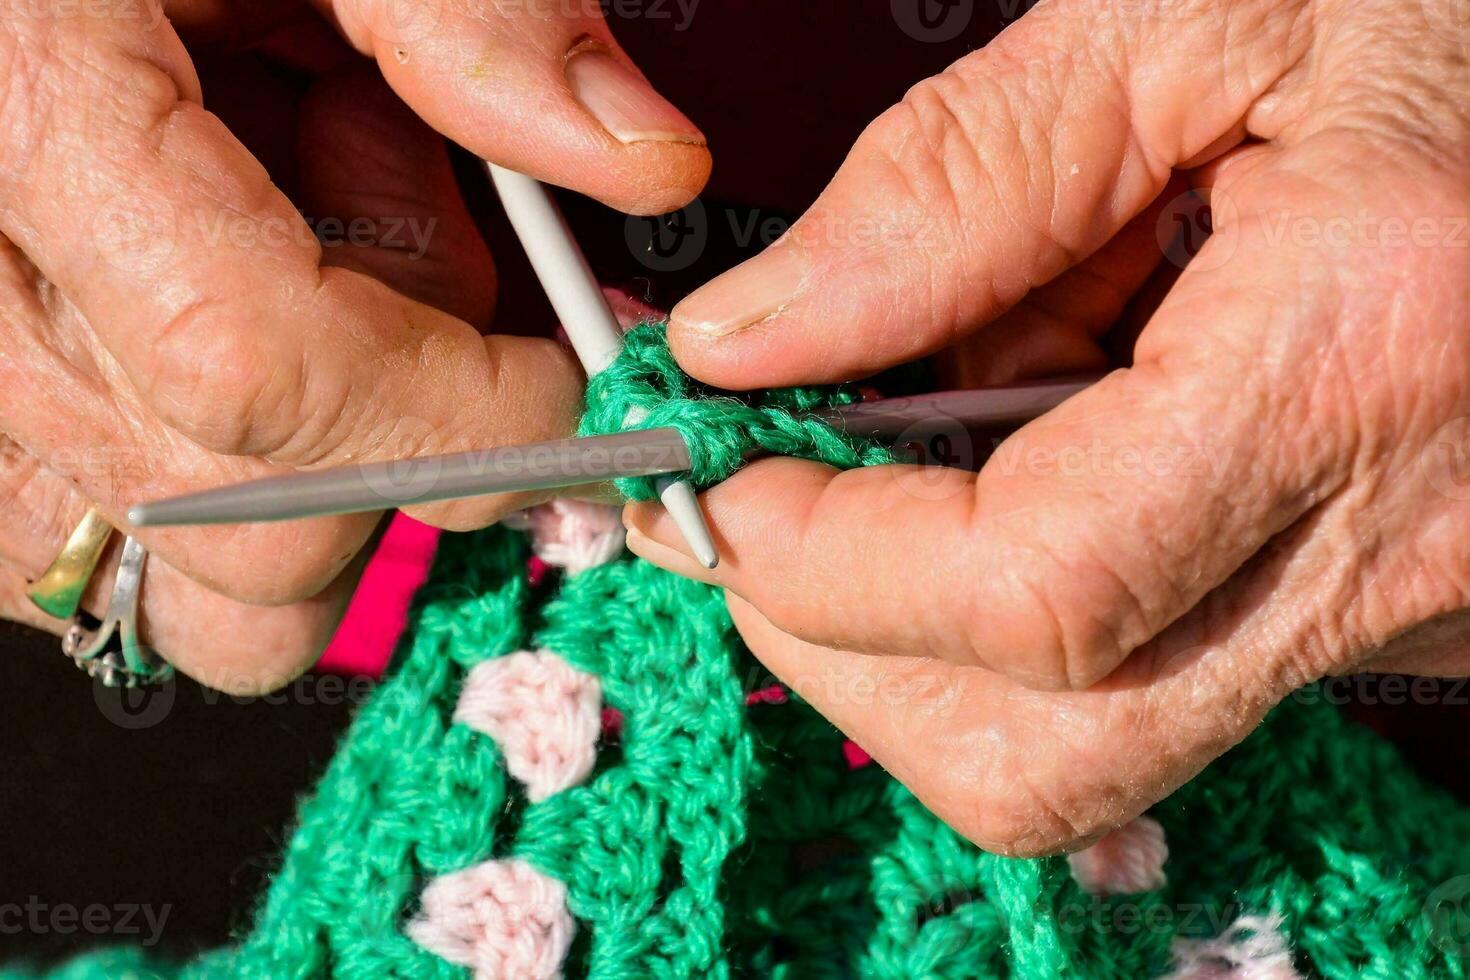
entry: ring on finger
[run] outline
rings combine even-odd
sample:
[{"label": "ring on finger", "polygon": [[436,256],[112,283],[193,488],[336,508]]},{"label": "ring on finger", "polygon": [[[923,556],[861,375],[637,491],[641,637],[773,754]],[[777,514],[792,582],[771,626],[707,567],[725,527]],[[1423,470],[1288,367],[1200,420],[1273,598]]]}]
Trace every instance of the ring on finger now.
[{"label": "ring on finger", "polygon": [[62,650],[91,676],[110,687],[135,687],[143,684],[162,683],[172,675],[172,667],[155,651],[141,643],[137,627],[138,602],[147,551],[141,543],[129,535],[125,541],[115,583],[105,618],[97,628],[88,628],[86,613],[76,614],[62,639]]},{"label": "ring on finger", "polygon": [[69,619],[76,614],[83,596],[114,529],[96,509],[89,508],[45,572],[28,587],[27,595],[40,610],[58,619]]}]

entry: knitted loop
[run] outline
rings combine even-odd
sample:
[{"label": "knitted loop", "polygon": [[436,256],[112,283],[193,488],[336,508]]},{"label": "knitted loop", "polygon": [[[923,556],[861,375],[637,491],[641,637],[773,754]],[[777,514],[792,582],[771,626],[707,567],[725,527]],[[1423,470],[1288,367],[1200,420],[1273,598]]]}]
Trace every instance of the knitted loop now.
[{"label": "knitted loop", "polygon": [[[681,433],[691,453],[690,482],[703,489],[731,476],[751,454],[757,451],[816,460],[841,469],[892,462],[891,452],[871,440],[856,439],[804,414],[815,409],[851,403],[855,397],[838,387],[781,389],[747,399],[706,392],[683,373],[668,349],[664,322],[639,324],[626,334],[622,351],[614,363],[588,381],[582,435],[612,434],[628,428],[674,427]],[[616,481],[621,492],[630,499],[647,500],[656,496],[653,478],[627,478]],[[634,409],[647,415],[629,427],[624,421]]]}]

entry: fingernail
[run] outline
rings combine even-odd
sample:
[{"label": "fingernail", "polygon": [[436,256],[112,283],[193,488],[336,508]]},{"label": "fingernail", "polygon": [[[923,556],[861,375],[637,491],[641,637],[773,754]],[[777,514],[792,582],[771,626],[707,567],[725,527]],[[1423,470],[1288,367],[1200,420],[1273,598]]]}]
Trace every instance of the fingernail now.
[{"label": "fingernail", "polygon": [[676,108],[652,89],[648,82],[622,62],[602,50],[591,48],[573,53],[566,66],[566,76],[573,95],[615,138],[624,143],[647,141],[670,141],[701,144],[705,142],[703,134]]},{"label": "fingernail", "polygon": [[803,251],[793,246],[778,243],[750,261],[721,275],[674,307],[670,317],[677,325],[716,338],[730,335],[778,315],[795,298],[810,270]]},{"label": "fingernail", "polygon": [[715,578],[714,573],[706,569],[696,560],[684,551],[682,542],[675,546],[648,536],[634,528],[627,531],[626,544],[631,552],[644,560],[685,577],[714,584]]}]

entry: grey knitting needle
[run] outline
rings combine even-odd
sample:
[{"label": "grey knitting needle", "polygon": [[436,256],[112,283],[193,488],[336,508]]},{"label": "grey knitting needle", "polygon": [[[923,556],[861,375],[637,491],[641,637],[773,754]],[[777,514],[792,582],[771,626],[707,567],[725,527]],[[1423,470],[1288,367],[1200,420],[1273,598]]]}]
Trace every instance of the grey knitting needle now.
[{"label": "grey knitting needle", "polygon": [[[487,162],[486,166],[507,215],[546,294],[558,316],[588,377],[605,369],[616,357],[622,345],[622,334],[614,314],[574,237],[546,188],[532,178]],[[689,545],[696,560],[708,569],[718,565],[718,553],[694,492],[688,483],[672,476],[657,480],[658,496]],[[646,413],[631,410],[623,423],[630,426],[642,421]]]},{"label": "grey knitting needle", "polygon": [[[682,472],[691,465],[688,448],[675,428],[652,428],[602,436],[350,466],[264,479],[133,506],[127,517],[134,526],[247,523],[367,511],[497,493],[549,489],[599,482],[619,477],[650,476]],[[1090,377],[970,391],[945,392],[852,405],[813,414],[857,436],[892,439],[945,426],[972,428],[1024,422],[1045,413],[1092,382]]]},{"label": "grey knitting needle", "polygon": [[261,479],[133,506],[128,513],[128,522],[137,527],[264,522],[386,509],[489,494],[549,489],[601,482],[624,476],[648,476],[685,471],[691,460],[682,436],[674,428],[656,428],[470,452],[354,465]]},{"label": "grey knitting needle", "polygon": [[938,392],[866,402],[815,412],[815,416],[855,436],[870,438],[893,439],[950,426],[968,429],[978,429],[1026,422],[1037,418],[1100,379],[1101,375],[1089,374],[979,389]]}]

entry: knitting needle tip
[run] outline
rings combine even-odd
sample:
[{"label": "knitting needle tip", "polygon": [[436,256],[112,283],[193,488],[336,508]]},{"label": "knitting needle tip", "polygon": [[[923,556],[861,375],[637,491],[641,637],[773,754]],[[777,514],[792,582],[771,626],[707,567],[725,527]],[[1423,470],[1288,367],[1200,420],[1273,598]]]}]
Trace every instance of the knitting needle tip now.
[{"label": "knitting needle tip", "polygon": [[668,476],[658,479],[656,486],[662,503],[689,546],[696,561],[705,569],[714,569],[719,563],[718,553],[702,511],[692,487],[686,482]]}]

